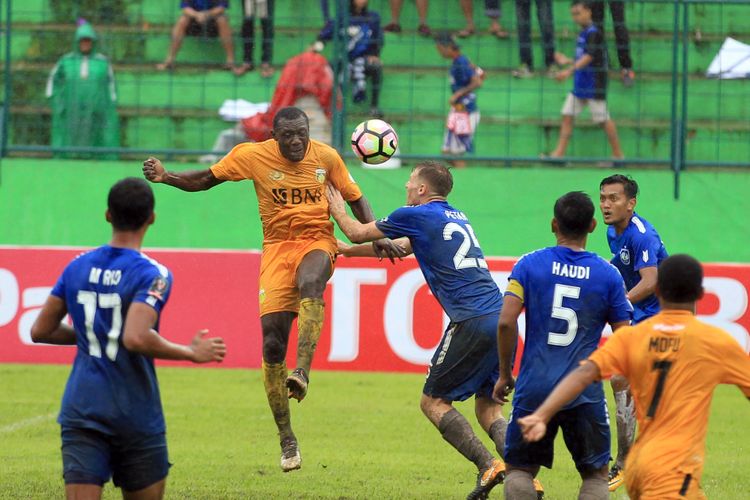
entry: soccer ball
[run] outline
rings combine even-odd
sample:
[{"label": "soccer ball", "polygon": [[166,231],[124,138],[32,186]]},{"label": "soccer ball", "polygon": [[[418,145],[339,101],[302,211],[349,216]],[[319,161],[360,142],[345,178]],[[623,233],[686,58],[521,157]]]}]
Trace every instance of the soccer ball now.
[{"label": "soccer ball", "polygon": [[396,151],[398,143],[398,137],[394,129],[387,122],[377,119],[372,119],[360,123],[355,129],[351,137],[352,150],[365,164],[380,164],[391,158]]}]

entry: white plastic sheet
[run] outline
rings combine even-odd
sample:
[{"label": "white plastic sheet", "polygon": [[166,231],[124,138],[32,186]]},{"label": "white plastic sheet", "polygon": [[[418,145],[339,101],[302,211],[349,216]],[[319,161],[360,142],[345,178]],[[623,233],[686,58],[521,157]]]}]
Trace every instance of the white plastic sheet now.
[{"label": "white plastic sheet", "polygon": [[732,38],[726,38],[719,51],[711,63],[707,71],[706,76],[711,78],[732,79],[750,78],[750,45],[742,43]]}]

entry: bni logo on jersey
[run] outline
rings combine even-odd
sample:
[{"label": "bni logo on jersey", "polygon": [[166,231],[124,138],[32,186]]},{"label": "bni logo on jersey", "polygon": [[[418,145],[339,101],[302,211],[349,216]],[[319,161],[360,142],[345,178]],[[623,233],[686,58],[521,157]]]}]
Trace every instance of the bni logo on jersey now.
[{"label": "bni logo on jersey", "polygon": [[628,265],[629,265],[631,260],[630,257],[630,253],[628,249],[623,247],[620,251],[620,259],[623,264]]}]

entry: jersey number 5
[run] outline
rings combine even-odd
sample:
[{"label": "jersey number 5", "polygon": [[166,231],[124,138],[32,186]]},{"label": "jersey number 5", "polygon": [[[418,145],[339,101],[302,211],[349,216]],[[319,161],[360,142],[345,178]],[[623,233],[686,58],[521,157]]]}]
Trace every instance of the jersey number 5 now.
[{"label": "jersey number 5", "polygon": [[481,258],[466,257],[473,244],[479,250],[479,243],[470,224],[466,224],[466,230],[459,223],[451,222],[445,225],[443,232],[443,237],[445,241],[453,240],[453,233],[458,233],[462,235],[463,239],[453,258],[454,265],[456,269],[473,268],[479,267],[487,269],[488,267],[486,260]]},{"label": "jersey number 5", "polygon": [[89,344],[89,354],[93,357],[102,358],[101,345],[94,331],[94,324],[97,307],[100,309],[113,309],[112,314],[111,328],[107,334],[108,339],[105,351],[107,356],[111,361],[115,361],[119,347],[118,340],[121,334],[122,323],[121,302],[121,296],[116,293],[98,294],[92,291],[79,291],[77,295],[77,302],[83,306],[86,332],[86,334]]},{"label": "jersey number 5", "polygon": [[548,344],[563,347],[570,345],[576,337],[578,326],[577,312],[573,309],[563,306],[563,298],[578,299],[580,295],[580,287],[558,284],[556,284],[554,289],[553,302],[551,317],[563,320],[567,322],[567,331],[564,333],[548,332]]}]

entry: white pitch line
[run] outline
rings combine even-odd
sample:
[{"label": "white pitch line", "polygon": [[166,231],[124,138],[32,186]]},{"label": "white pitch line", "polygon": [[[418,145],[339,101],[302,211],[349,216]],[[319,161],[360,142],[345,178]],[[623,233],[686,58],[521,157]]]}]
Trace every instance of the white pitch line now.
[{"label": "white pitch line", "polygon": [[55,417],[57,413],[48,413],[50,414],[40,415],[23,420],[1,427],[0,428],[0,434],[10,433],[26,427],[33,426],[44,421]]}]

